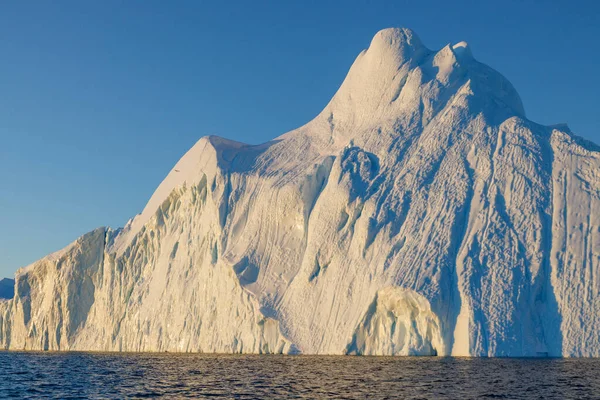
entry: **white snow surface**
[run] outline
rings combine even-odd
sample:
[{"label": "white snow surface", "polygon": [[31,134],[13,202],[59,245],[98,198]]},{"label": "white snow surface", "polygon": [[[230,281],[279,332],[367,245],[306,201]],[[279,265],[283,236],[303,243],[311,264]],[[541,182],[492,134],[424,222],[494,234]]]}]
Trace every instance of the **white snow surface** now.
[{"label": "white snow surface", "polygon": [[527,120],[519,95],[504,76],[475,60],[465,41],[431,52],[409,29],[386,29],[376,34],[367,50],[361,52],[335,96],[315,120],[264,145],[251,146],[212,136],[200,139],[166,176],[142,212],[119,231],[102,227],[85,235],[65,249],[16,272],[15,299],[0,302],[0,345],[6,349],[49,350],[173,351],[269,353],[502,356],[600,356],[600,148],[573,135],[564,125],[545,127]]}]

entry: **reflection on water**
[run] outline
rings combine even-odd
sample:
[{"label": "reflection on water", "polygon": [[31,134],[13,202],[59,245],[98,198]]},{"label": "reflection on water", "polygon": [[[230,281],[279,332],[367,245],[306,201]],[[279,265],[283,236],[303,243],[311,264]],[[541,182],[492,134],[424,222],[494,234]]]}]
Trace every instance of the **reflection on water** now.
[{"label": "reflection on water", "polygon": [[0,352],[0,397],[98,398],[185,397],[248,398],[348,398],[352,399],[415,398],[507,398],[535,399],[546,398],[567,399],[600,398],[600,360],[590,359],[491,359],[313,356],[255,356],[188,354],[117,354],[95,353],[22,353]]}]

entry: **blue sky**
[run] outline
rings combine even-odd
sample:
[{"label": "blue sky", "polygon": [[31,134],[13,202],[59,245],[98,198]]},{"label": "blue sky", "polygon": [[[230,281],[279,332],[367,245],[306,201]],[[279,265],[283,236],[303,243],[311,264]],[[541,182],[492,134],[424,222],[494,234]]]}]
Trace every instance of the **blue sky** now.
[{"label": "blue sky", "polygon": [[0,220],[0,276],[11,276],[16,269],[68,244],[80,235],[99,226],[120,226],[142,209],[156,187],[181,155],[203,135],[214,134],[249,143],[261,143],[307,122],[318,113],[336,91],[354,59],[379,29],[394,26],[412,27],[428,47],[434,49],[463,40],[469,41],[475,57],[506,75],[522,96],[529,119],[545,124],[565,122],[578,134],[600,144],[600,1],[272,1],[207,2],[199,1],[21,1],[0,3]]}]

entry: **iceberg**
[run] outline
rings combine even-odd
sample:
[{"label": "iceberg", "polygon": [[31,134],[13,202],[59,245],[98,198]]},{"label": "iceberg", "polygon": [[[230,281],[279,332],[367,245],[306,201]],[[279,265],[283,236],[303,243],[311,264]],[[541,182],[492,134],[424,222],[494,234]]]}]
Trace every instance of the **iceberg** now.
[{"label": "iceberg", "polygon": [[0,346],[4,349],[328,354],[600,357],[600,148],[574,135],[565,125],[543,126],[528,120],[518,92],[501,74],[476,60],[466,41],[432,51],[410,29],[382,29],[353,63],[342,85],[323,111],[307,124],[266,143],[252,146],[213,136],[201,138],[171,170],[142,211],[122,229],[99,228],[83,236],[64,249],[16,272],[14,298],[0,301]]}]

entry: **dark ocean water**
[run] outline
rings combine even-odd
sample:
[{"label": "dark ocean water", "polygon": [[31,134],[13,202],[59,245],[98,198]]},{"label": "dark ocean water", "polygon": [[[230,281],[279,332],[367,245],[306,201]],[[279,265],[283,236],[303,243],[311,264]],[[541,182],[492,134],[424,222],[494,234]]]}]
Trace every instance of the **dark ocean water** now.
[{"label": "dark ocean water", "polygon": [[507,398],[512,399],[573,399],[600,398],[600,360],[590,359],[487,359],[386,357],[257,356],[185,354],[117,354],[95,353],[24,353],[0,352],[0,398],[146,398],[150,397],[181,398],[307,398],[382,399],[386,398],[431,399]]}]

